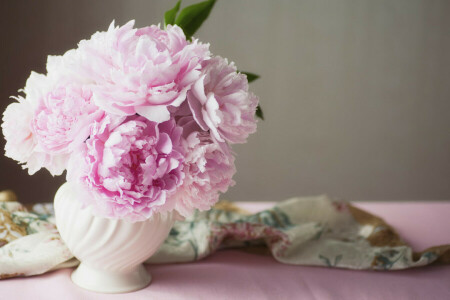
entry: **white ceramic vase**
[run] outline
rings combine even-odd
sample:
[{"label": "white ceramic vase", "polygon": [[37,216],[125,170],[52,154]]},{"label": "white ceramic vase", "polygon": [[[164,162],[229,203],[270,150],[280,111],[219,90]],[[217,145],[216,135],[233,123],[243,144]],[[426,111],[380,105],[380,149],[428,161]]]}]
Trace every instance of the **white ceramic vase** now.
[{"label": "white ceramic vase", "polygon": [[168,235],[176,217],[173,213],[161,214],[156,214],[146,221],[133,223],[122,220],[116,220],[98,217],[93,215],[89,208],[82,208],[79,197],[87,195],[79,193],[80,189],[74,183],[65,183],[59,189],[56,194],[54,203],[56,224],[63,240],[72,253],[81,263],[77,269],[72,273],[72,281],[79,286],[88,290],[105,293],[121,293],[134,291],[146,287],[151,281],[151,277],[142,264],[148,258],[153,255]]}]

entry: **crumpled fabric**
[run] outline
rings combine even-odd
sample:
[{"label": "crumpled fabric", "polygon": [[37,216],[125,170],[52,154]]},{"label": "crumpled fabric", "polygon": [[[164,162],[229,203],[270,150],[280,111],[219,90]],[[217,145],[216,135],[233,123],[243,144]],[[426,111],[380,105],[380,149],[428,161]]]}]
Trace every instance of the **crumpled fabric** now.
[{"label": "crumpled fabric", "polygon": [[[146,263],[181,263],[199,260],[223,248],[241,248],[248,251],[271,254],[278,261],[285,264],[319,266],[360,270],[396,270],[423,266],[433,263],[450,263],[450,245],[433,247],[419,253],[414,253],[411,247],[401,240],[396,231],[378,217],[359,209],[344,201],[334,201],[325,196],[294,198],[279,203],[270,209],[254,214],[249,214],[240,209],[234,204],[221,202],[210,210],[203,212],[198,211],[183,221],[176,222],[167,238],[160,248]],[[40,274],[56,269],[75,266],[79,263],[73,256],[62,240],[56,228],[52,203],[37,204],[28,209],[11,197],[0,197],[0,279],[21,276],[28,276]]]}]

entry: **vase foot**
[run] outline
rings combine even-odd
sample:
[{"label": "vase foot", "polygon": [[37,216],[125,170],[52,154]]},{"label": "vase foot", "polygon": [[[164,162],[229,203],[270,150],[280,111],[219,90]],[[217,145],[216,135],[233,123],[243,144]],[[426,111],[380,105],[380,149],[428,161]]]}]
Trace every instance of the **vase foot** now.
[{"label": "vase foot", "polygon": [[126,273],[113,273],[113,272],[95,269],[81,263],[78,268],[74,271],[71,276],[73,282],[80,287],[91,291],[103,293],[123,293],[135,291],[143,288],[150,284],[152,278],[143,265],[141,264],[131,271]]}]

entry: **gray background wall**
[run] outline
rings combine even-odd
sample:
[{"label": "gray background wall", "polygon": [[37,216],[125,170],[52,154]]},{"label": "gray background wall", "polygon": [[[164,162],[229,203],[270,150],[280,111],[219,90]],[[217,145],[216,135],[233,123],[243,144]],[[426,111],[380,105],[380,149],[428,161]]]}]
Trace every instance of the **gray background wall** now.
[{"label": "gray background wall", "polygon": [[[260,98],[267,120],[259,123],[258,132],[250,138],[248,144],[234,147],[238,155],[236,185],[223,197],[232,200],[263,200],[278,201],[294,195],[328,194],[353,200],[450,200],[450,1],[426,0],[343,0],[339,1],[311,0],[297,1],[219,0],[209,19],[197,34],[200,39],[211,43],[212,51],[235,61],[239,68],[260,74],[261,78],[250,86]],[[135,18],[139,27],[162,21],[162,14],[176,1],[119,1],[17,1],[7,0],[0,3],[0,28],[1,38],[0,61],[0,108],[2,112],[10,101],[7,97],[23,87],[31,69],[43,73],[47,54],[61,54],[98,30],[106,30],[112,18],[119,24]],[[13,188],[24,202],[51,200],[57,187],[65,178],[53,179],[44,170],[31,177],[12,160],[1,157],[0,162],[0,189]],[[0,147],[4,147],[3,138]]]}]

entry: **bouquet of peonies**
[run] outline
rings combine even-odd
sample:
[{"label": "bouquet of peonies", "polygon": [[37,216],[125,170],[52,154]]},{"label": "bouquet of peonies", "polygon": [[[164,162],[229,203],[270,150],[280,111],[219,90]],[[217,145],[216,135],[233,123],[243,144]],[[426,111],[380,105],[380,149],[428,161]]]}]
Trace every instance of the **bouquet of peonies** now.
[{"label": "bouquet of peonies", "polygon": [[18,101],[9,105],[4,113],[2,127],[6,142],[6,156],[15,159],[32,174],[44,167],[53,175],[59,175],[67,169],[67,181],[76,182],[83,189],[89,192],[90,197],[80,197],[85,206],[90,205],[96,215],[112,218],[120,218],[134,222],[148,219],[155,213],[175,210],[187,217],[194,209],[207,210],[218,200],[219,192],[225,192],[233,182],[232,177],[235,172],[234,159],[230,144],[245,142],[248,136],[256,130],[255,112],[258,106],[258,98],[248,91],[248,80],[254,78],[238,72],[234,64],[221,57],[212,55],[207,45],[191,37],[211,11],[215,1],[206,1],[185,8],[178,15],[180,3],[165,14],[164,28],[153,26],[136,29],[133,20],[120,27],[112,23],[106,32],[97,32],[88,40],[82,40],[76,49],[70,50],[61,56],[48,56],[46,75],[32,72],[23,90],[24,96],[13,97]]}]

